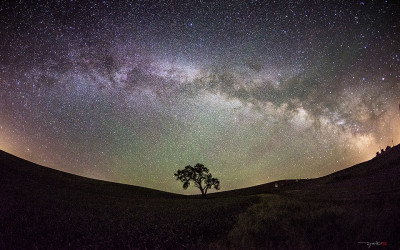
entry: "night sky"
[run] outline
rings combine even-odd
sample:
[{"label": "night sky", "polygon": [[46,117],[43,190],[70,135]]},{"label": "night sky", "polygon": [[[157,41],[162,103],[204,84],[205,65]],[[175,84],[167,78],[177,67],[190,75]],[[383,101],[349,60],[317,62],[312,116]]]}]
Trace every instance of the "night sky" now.
[{"label": "night sky", "polygon": [[240,188],[288,178],[311,178],[328,174],[372,158],[380,147],[400,143],[400,5],[397,1],[238,1],[37,1],[33,4],[22,1],[0,1],[0,149],[43,165],[78,175],[181,193],[199,193],[194,188],[185,191],[173,175],[176,170],[190,164],[203,163],[221,182],[222,190]]}]

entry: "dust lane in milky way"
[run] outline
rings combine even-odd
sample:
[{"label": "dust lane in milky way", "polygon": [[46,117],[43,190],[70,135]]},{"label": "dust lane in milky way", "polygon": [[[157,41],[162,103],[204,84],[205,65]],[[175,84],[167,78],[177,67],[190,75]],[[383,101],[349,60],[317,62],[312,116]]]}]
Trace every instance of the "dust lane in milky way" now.
[{"label": "dust lane in milky way", "polygon": [[311,4],[306,2],[259,1],[66,1],[19,3],[0,2],[0,149],[32,161],[61,170],[85,176],[182,193],[181,183],[174,181],[173,172],[189,164],[204,163],[221,182],[223,190],[239,188],[287,178],[310,178],[327,174],[373,157],[380,147],[400,143],[400,74],[399,5],[394,1],[375,3],[364,2]]}]

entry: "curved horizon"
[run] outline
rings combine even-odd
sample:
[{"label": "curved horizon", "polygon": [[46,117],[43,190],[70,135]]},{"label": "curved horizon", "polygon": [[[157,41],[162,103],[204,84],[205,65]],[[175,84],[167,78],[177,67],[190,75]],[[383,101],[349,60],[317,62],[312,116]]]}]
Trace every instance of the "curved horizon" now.
[{"label": "curved horizon", "polygon": [[175,171],[189,164],[203,163],[220,180],[223,189],[228,190],[257,185],[282,179],[300,179],[322,176],[372,158],[381,147],[400,143],[400,62],[398,28],[400,12],[397,4],[388,1],[383,3],[349,2],[314,5],[304,2],[233,1],[205,2],[149,2],[111,1],[95,2],[60,1],[52,3],[0,3],[0,148],[41,165],[87,177],[181,193],[181,185],[172,176]]}]

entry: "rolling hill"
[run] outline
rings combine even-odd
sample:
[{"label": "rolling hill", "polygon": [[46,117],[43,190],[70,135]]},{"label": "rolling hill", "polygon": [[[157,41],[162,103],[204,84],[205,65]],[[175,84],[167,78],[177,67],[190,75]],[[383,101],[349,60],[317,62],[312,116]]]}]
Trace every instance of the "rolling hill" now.
[{"label": "rolling hill", "polygon": [[7,189],[5,185],[15,188],[18,187],[21,189],[28,189],[29,191],[41,189],[45,191],[50,189],[54,192],[75,192],[95,194],[103,196],[126,197],[158,197],[184,197],[183,195],[175,194],[137,186],[116,183],[88,178],[60,171],[33,163],[17,157],[0,150],[0,175],[2,178],[2,187]]},{"label": "rolling hill", "polygon": [[294,193],[301,190],[302,191],[317,192],[324,196],[329,194],[329,198],[334,198],[343,199],[356,196],[360,198],[365,198],[384,195],[393,196],[400,195],[400,145],[396,145],[382,155],[374,158],[370,160],[325,176],[313,179],[282,180],[255,186],[234,190],[210,194],[211,197],[217,197],[241,195],[251,195],[263,193],[280,192]]},{"label": "rolling hill", "polygon": [[185,196],[146,188],[91,179],[59,171],[35,164],[0,150],[0,249],[34,249],[38,248],[65,249],[105,249],[158,248],[162,249],[211,248],[231,248],[306,249],[366,249],[364,245],[357,242],[384,242],[390,247],[399,246],[400,220],[400,144],[383,154],[370,160],[320,178],[301,180],[284,180],[246,188],[210,194],[207,200],[201,199],[197,196]]},{"label": "rolling hill", "polygon": [[[347,193],[357,192],[358,194],[371,195],[385,193],[391,193],[400,194],[400,145],[397,145],[384,155],[374,158],[370,160],[325,176],[313,179],[282,180],[245,188],[209,194],[209,197],[223,197],[241,195],[252,195],[280,191],[307,190],[323,190],[328,193],[330,189],[340,190],[345,189]],[[165,197],[184,198],[188,196],[135,186],[98,180],[67,173],[38,165],[12,155],[0,150],[1,175],[5,182],[10,182],[10,185],[15,185],[19,183],[23,183],[27,186],[37,184],[50,186],[53,188],[66,188],[104,195],[123,197],[131,197],[135,196],[146,197]]]}]

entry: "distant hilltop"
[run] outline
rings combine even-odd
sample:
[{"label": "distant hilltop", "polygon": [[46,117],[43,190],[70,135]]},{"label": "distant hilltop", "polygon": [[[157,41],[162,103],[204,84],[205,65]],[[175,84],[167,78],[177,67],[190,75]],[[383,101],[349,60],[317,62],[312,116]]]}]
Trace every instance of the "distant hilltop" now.
[{"label": "distant hilltop", "polygon": [[392,147],[391,146],[387,146],[386,149],[380,149],[380,151],[376,152],[376,157],[380,157],[385,155],[392,151],[394,148],[399,147],[400,144]]}]

